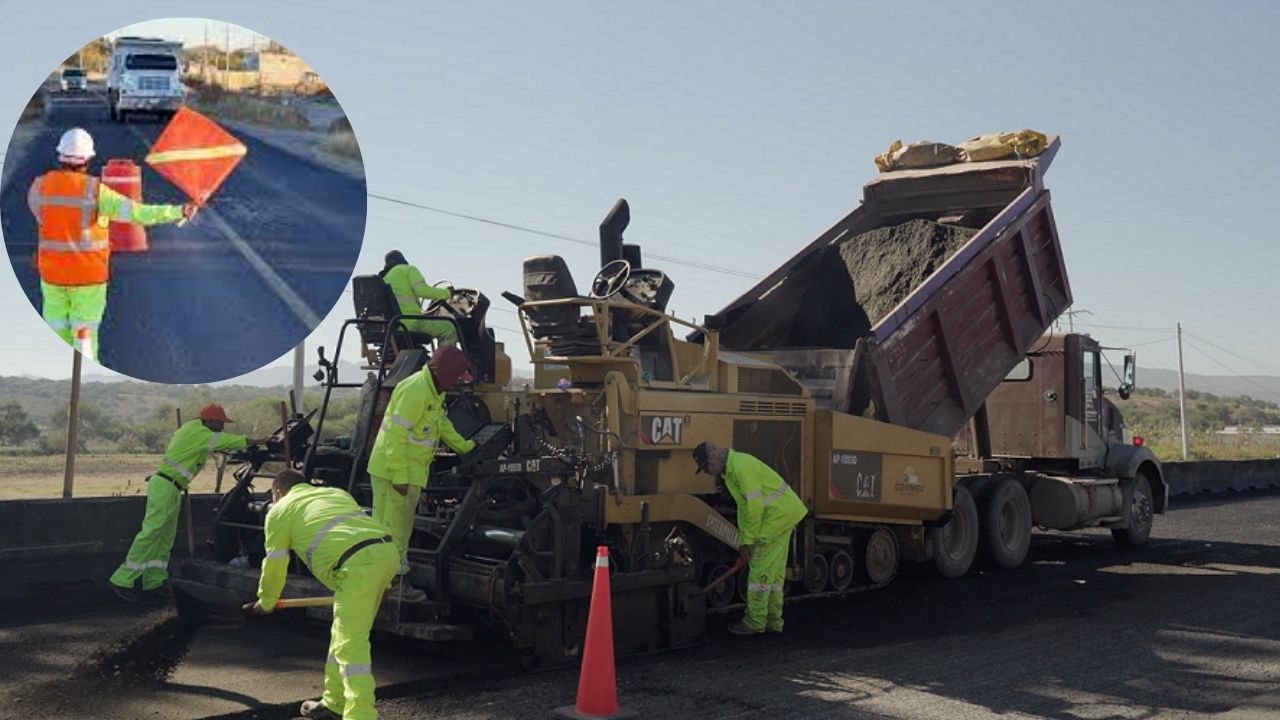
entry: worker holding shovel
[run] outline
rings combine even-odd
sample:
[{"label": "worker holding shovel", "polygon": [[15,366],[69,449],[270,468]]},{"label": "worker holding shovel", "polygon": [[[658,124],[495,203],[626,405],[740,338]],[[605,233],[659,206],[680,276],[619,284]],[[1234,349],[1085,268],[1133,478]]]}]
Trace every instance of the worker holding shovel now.
[{"label": "worker holding shovel", "polygon": [[768,632],[781,633],[783,629],[782,606],[787,554],[793,529],[808,512],[804,504],[783,478],[765,463],[746,453],[721,448],[712,443],[702,442],[693,450],[697,473],[707,472],[722,481],[736,502],[740,560],[749,563],[746,610],[741,621],[729,629],[735,635],[753,635]]},{"label": "worker holding shovel", "polygon": [[182,494],[213,452],[242,449],[251,444],[264,444],[264,440],[250,440],[241,435],[223,432],[224,425],[231,422],[221,405],[210,404],[201,409],[199,417],[182,424],[169,443],[157,471],[148,478],[146,507],[142,527],[132,543],[125,560],[110,578],[109,583],[113,591],[124,601],[136,602],[140,599],[134,587],[140,577],[144,593],[160,589],[168,577],[167,568],[170,554],[175,537]]},{"label": "worker holding shovel", "polygon": [[98,329],[106,310],[110,252],[108,226],[110,221],[125,222],[146,226],[184,221],[195,213],[197,205],[148,205],[135,202],[110,188],[88,173],[89,162],[95,155],[94,141],[88,132],[80,128],[72,128],[63,134],[57,146],[59,167],[36,178],[28,190],[28,206],[38,222],[38,237],[36,261],[41,281],[42,317],[62,339],[96,362],[98,358]]},{"label": "worker holding shovel", "polygon": [[265,555],[254,612],[262,615],[273,611],[284,586],[291,551],[301,559],[317,579],[334,592],[330,647],[325,667],[324,695],[319,699],[303,702],[299,713],[306,718],[361,720],[375,720],[375,683],[372,673],[369,635],[383,594],[399,568],[400,556],[387,527],[366,516],[352,497],[341,489],[310,485],[301,473],[287,469],[275,476],[271,490],[273,503],[265,522]]}]

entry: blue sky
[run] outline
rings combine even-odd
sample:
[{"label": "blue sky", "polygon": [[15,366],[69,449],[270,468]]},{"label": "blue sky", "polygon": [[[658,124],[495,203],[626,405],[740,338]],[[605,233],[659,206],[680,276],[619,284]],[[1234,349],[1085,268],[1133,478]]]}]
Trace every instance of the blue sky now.
[{"label": "blue sky", "polygon": [[[620,195],[633,206],[629,239],[656,253],[763,275],[853,208],[875,171],[871,158],[895,139],[957,142],[981,133],[1027,127],[1062,136],[1063,147],[1047,177],[1076,301],[1079,322],[1110,344],[1140,344],[1141,365],[1176,368],[1172,325],[1180,320],[1208,355],[1187,351],[1187,370],[1207,374],[1280,372],[1274,199],[1280,186],[1275,144],[1280,6],[1250,2],[1130,2],[602,3],[364,4],[314,2],[282,8],[230,0],[217,6],[223,18],[278,40],[298,53],[334,88],[358,132],[371,192],[592,241],[601,218]],[[500,290],[519,290],[522,257],[553,252],[566,256],[582,288],[596,268],[596,249],[372,200],[359,272],[375,271],[387,249],[400,248],[432,278],[481,287],[501,309]],[[10,70],[0,82],[0,113],[13,118],[40,77],[81,42],[49,50],[47,38],[68,36],[44,10],[25,8],[12,12],[0,58]],[[0,270],[0,374],[68,375],[67,356],[23,299],[12,275]],[[677,286],[671,308],[687,319],[716,311],[753,282],[667,263]],[[140,2],[124,17],[96,4],[69,2],[60,17],[81,7],[88,38],[150,16],[198,15],[207,3]],[[348,294],[308,343],[331,345],[350,302]],[[526,359],[514,332],[498,331],[519,365]],[[490,324],[514,329],[515,316],[495,310]]]}]

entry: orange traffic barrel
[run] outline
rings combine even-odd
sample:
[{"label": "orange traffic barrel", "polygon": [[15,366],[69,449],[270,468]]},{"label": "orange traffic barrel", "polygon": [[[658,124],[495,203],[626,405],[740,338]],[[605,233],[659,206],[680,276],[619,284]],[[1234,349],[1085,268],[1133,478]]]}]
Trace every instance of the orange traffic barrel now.
[{"label": "orange traffic barrel", "polygon": [[[108,160],[102,172],[102,181],[110,188],[136,202],[142,202],[142,181],[140,168],[131,159],[116,159]],[[111,221],[108,229],[111,248],[113,252],[144,252],[148,250],[148,243],[145,228],[134,223]]]}]

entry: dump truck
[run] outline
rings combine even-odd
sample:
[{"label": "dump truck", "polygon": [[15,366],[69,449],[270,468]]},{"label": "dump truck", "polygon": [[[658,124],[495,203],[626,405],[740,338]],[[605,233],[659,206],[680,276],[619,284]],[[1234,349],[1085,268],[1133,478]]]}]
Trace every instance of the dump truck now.
[{"label": "dump truck", "polygon": [[[476,383],[449,396],[449,417],[478,447],[464,458],[440,450],[416,516],[404,581],[427,592],[425,601],[384,603],[374,628],[427,641],[461,640],[489,630],[506,636],[529,668],[576,662],[582,646],[597,545],[609,547],[617,653],[641,653],[688,646],[703,640],[708,614],[731,611],[744,601],[746,576],[707,590],[737,555],[736,505],[715,479],[696,472],[691,450],[707,440],[757,456],[785,478],[810,510],[794,535],[788,563],[788,593],[792,598],[847,594],[884,586],[906,562],[931,565],[945,577],[963,576],[978,559],[1001,568],[1015,568],[1027,556],[1032,528],[1109,527],[1120,542],[1142,544],[1167,497],[1158,461],[1147,448],[1125,442],[1122,415],[1102,393],[1102,346],[1084,334],[1053,335],[1052,322],[1072,300],[1043,174],[1059,146],[1056,137],[1040,157],[882,174],[865,186],[862,205],[769,276],[698,326],[666,311],[675,283],[664,271],[645,267],[640,246],[624,242],[631,208],[619,200],[600,226],[601,266],[584,295],[561,257],[549,254],[524,260],[522,293],[503,293],[515,305],[535,377],[513,388],[510,358],[485,321],[490,300],[477,290],[461,290],[416,315],[455,322]],[[367,460],[392,388],[427,362],[430,339],[406,331],[397,304],[377,275],[353,279],[356,314],[339,331],[337,358],[346,342],[359,342],[367,376],[345,380],[320,348],[325,398],[317,416],[293,417],[264,447],[247,451],[233,487],[219,502],[206,556],[183,562],[174,575],[179,597],[196,597],[213,586],[250,600],[255,590],[269,496],[252,483],[269,463],[288,463],[319,483],[348,488],[365,506],[371,502]],[[885,315],[870,319],[865,298],[848,317],[802,302],[851,284],[847,266],[832,267],[832,254],[863,233],[925,222],[964,230],[965,240]],[[320,443],[331,398],[339,391],[359,392],[358,416],[349,435]],[[314,594],[317,585],[296,561],[285,594]],[[1121,395],[1133,386],[1133,356],[1127,355]]]},{"label": "dump truck", "polygon": [[182,42],[152,37],[122,36],[112,42],[112,51],[107,73],[107,96],[110,119],[126,123],[129,115],[136,112],[153,113],[164,116],[172,116],[184,103],[184,88],[181,82],[182,54]]}]

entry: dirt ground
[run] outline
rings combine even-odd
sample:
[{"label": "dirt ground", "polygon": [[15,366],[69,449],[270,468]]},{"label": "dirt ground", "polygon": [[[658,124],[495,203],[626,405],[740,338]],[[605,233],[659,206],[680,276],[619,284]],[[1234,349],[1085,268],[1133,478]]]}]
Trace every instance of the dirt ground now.
[{"label": "dirt ground", "polygon": [[[76,457],[73,497],[145,495],[145,479],[154,470],[162,455],[156,454],[85,454]],[[65,458],[61,455],[47,456],[0,456],[0,500],[50,498],[62,497]],[[209,480],[208,488],[212,489],[212,472],[208,472],[209,478],[197,478],[197,483]]]}]

